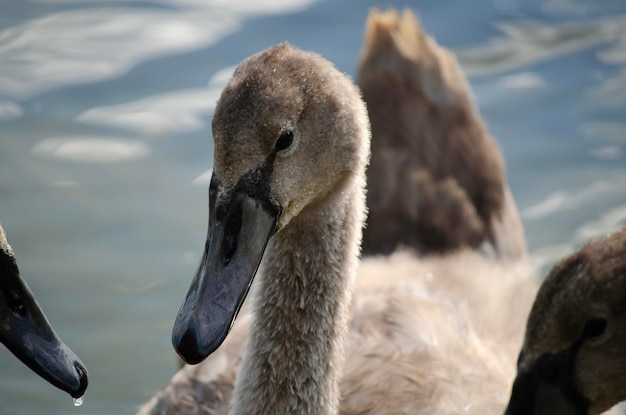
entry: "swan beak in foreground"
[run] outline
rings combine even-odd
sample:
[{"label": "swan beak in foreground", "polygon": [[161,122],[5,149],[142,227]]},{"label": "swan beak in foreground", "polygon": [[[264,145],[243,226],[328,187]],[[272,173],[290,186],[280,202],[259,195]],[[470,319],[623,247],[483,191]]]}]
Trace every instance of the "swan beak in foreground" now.
[{"label": "swan beak in foreground", "polygon": [[82,397],[88,385],[87,371],[78,357],[58,338],[29,288],[19,275],[19,271],[13,258],[1,258],[0,263],[0,320],[0,341],[17,357],[32,370],[56,387],[68,393],[74,398]]},{"label": "swan beak in foreground", "polygon": [[554,355],[544,355],[531,366],[519,371],[513,385],[510,401],[504,415],[586,415],[589,402],[579,391],[573,377],[574,360],[571,353],[561,353]]},{"label": "swan beak in foreground", "polygon": [[210,194],[210,214],[208,238],[202,262],[187,294],[186,299],[178,314],[173,328],[172,341],[177,353],[189,364],[198,364],[220,346],[226,337],[245,298],[258,268],[267,244],[274,232],[281,210],[263,197],[254,197],[244,192],[234,191],[227,202],[216,205],[215,191],[212,187]]}]

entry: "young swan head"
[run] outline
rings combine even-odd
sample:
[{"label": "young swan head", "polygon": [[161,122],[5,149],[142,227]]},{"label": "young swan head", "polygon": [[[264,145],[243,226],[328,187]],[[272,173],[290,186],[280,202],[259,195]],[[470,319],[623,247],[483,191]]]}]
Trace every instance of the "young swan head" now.
[{"label": "young swan head", "polygon": [[216,108],[212,124],[214,141],[214,165],[209,194],[210,213],[208,239],[202,263],[176,319],[173,332],[173,345],[187,363],[199,363],[222,343],[245,297],[263,255],[267,243],[273,235],[289,225],[292,219],[325,198],[346,179],[362,180],[369,153],[369,125],[366,110],[357,89],[349,78],[335,69],[333,65],[316,54],[304,52],[284,43],[247,58],[239,65],[223,91]]},{"label": "young swan head", "polygon": [[589,243],[579,251],[555,266],[540,288],[529,316],[524,343],[518,362],[518,371],[506,415],[541,415],[545,414],[578,415],[599,414],[619,402],[626,399],[626,230],[622,230]]}]

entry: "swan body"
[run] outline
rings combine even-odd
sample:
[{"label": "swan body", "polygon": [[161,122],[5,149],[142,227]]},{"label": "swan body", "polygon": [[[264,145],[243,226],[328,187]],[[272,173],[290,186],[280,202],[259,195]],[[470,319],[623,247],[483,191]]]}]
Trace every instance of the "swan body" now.
[{"label": "swan body", "polygon": [[[514,374],[515,355],[518,350],[526,316],[536,289],[531,277],[532,273],[526,264],[498,264],[473,251],[465,250],[457,253],[417,260],[411,251],[399,251],[389,256],[365,258],[359,268],[350,314],[351,318],[345,343],[345,360],[340,369],[340,414],[394,415],[407,414],[502,414]],[[219,349],[198,365],[185,365],[172,379],[169,384],[140,409],[139,415],[224,415],[229,413],[237,376],[242,370],[242,356],[250,337],[248,331],[255,317],[248,306],[244,306],[229,335]]]},{"label": "swan body", "polygon": [[[473,250],[474,243],[458,242],[447,255],[417,258],[412,249],[357,261],[360,229],[364,219],[364,183],[369,141],[368,124],[360,96],[349,80],[320,58],[283,44],[246,59],[238,68],[222,94],[214,115],[215,161],[210,196],[210,241],[202,264],[175,323],[173,339],[178,352],[189,363],[176,374],[169,385],[142,408],[139,414],[334,414],[501,413],[507,401],[508,381],[514,376],[513,357],[520,340],[524,320],[536,287],[524,260],[496,262]],[[230,325],[242,304],[240,289],[247,290],[249,279],[239,282],[240,275],[228,269],[242,269],[253,275],[261,255],[250,247],[265,247],[252,304],[244,306],[231,329]],[[241,235],[259,214],[262,224],[245,231],[254,241],[241,248]],[[495,247],[493,236],[482,236],[478,239]],[[472,204],[463,198],[452,210]],[[283,141],[286,129],[292,132],[291,140]],[[235,303],[221,303],[223,297],[235,299]],[[249,194],[258,201],[246,205]],[[452,200],[442,190],[442,200]],[[232,293],[232,283],[240,287]],[[512,237],[523,241],[523,234]],[[266,248],[262,238],[269,238]]]},{"label": "swan body", "polygon": [[0,224],[0,341],[17,357],[31,369],[43,378],[58,388],[68,393],[75,398],[83,396],[88,384],[87,371],[80,360],[58,337],[44,314],[25,281],[21,278],[14,253],[8,241],[4,230]]}]

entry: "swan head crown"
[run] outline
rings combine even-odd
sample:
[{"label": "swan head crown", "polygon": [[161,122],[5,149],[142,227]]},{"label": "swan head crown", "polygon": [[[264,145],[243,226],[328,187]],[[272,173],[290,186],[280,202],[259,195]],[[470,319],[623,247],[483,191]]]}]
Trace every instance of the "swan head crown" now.
[{"label": "swan head crown", "polygon": [[289,225],[292,219],[330,194],[336,192],[347,179],[355,179],[359,188],[364,188],[366,166],[369,159],[369,122],[366,109],[358,90],[349,77],[341,73],[328,61],[313,53],[301,51],[287,43],[283,43],[247,58],[237,67],[218,100],[212,123],[214,143],[214,164],[209,193],[209,236],[203,261],[176,319],[172,336],[174,347],[187,363],[198,363],[219,346],[226,336],[247,292],[270,238]]},{"label": "swan head crown", "polygon": [[570,414],[599,414],[626,398],[626,271],[626,229],[589,243],[576,253],[565,259],[555,266],[542,284],[528,318],[525,338],[518,362],[518,372],[506,415],[555,413]]},{"label": "swan head crown", "polygon": [[364,171],[369,155],[369,125],[365,107],[354,84],[347,76],[339,74],[332,64],[315,53],[301,51],[286,42],[247,58],[239,65],[225,87],[217,104],[212,124],[214,143],[214,177],[219,182],[218,201],[238,186],[241,180],[256,174],[255,189],[249,188],[250,192],[266,192],[270,200],[282,209],[278,224],[279,231],[308,204],[325,195],[345,174]]}]

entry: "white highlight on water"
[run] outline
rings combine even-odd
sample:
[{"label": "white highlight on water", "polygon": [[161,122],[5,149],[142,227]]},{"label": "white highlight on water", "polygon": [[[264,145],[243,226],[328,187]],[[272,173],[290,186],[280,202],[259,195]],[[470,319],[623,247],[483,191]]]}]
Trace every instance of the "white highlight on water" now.
[{"label": "white highlight on water", "polygon": [[82,405],[84,401],[84,399],[82,395],[81,397],[75,398],[73,398],[73,402],[75,407],[83,406]]}]

